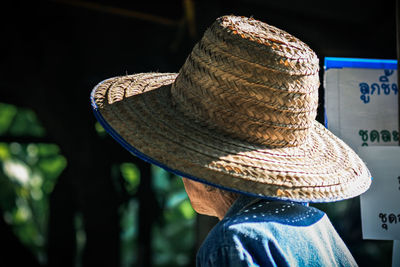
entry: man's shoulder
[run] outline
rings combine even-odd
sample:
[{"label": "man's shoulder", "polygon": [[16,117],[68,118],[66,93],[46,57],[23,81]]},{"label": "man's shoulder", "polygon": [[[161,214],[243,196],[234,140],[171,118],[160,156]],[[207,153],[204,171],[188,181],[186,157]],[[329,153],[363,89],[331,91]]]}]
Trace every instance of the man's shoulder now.
[{"label": "man's shoulder", "polygon": [[[282,235],[289,234],[292,230],[299,234],[298,226],[306,227],[312,227],[321,221],[330,224],[324,212],[312,207],[293,202],[285,201],[271,201],[259,199],[255,201],[249,202],[233,212],[228,212],[226,216],[211,230],[204,243],[205,247],[228,247],[235,244],[233,238],[237,237],[243,240],[249,239],[253,242],[258,239],[261,240],[274,239],[278,238],[277,234],[279,231]],[[325,217],[326,220],[320,220]]]}]

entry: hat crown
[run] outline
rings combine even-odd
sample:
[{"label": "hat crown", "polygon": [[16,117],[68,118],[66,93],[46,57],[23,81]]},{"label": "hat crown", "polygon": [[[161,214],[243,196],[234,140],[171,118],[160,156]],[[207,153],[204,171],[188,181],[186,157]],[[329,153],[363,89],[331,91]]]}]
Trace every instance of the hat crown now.
[{"label": "hat crown", "polygon": [[316,54],[303,42],[282,30],[251,18],[232,16],[225,16],[218,19],[205,33],[202,39],[195,46],[181,69],[177,78],[170,89],[176,107],[188,117],[229,136],[253,143],[276,147],[297,146],[305,142],[315,119],[318,104],[319,70],[319,63]]}]

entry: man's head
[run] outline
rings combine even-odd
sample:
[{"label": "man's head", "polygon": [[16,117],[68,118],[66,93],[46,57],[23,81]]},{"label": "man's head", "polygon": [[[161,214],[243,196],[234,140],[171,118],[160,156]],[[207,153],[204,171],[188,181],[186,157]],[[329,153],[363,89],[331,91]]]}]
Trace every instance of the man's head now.
[{"label": "man's head", "polygon": [[221,220],[224,216],[232,204],[238,197],[239,195],[235,193],[227,191],[211,186],[185,178],[182,178],[186,191],[188,195],[193,208],[197,213],[205,215],[218,217]]}]

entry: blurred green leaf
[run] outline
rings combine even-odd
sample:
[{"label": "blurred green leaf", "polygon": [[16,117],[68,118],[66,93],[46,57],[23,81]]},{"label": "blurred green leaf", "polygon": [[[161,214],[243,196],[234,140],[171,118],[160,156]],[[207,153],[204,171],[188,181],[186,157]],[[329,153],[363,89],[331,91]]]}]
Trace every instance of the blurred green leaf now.
[{"label": "blurred green leaf", "polygon": [[0,134],[3,134],[7,132],[11,135],[16,136],[29,136],[42,137],[45,135],[45,131],[38,119],[34,111],[30,109],[22,108],[18,108],[12,105],[8,104],[0,103]]},{"label": "blurred green leaf", "polygon": [[186,199],[179,205],[179,209],[180,211],[183,215],[185,219],[193,219],[195,216],[195,212],[192,207],[189,200],[187,199]]},{"label": "blurred green leaf", "polygon": [[13,105],[2,103],[0,103],[0,135],[2,135],[6,133],[10,127],[11,124],[14,118],[17,113],[17,108]]},{"label": "blurred green leaf", "polygon": [[187,199],[187,195],[185,190],[183,189],[179,190],[178,190],[169,194],[169,198],[168,196],[166,206],[167,208],[171,208],[175,207]]},{"label": "blurred green leaf", "polygon": [[169,173],[163,169],[157,166],[153,165],[152,166],[152,174],[153,172],[152,187],[156,194],[164,194],[170,190],[170,186],[171,182],[169,178]]},{"label": "blurred green leaf", "polygon": [[139,170],[135,164],[131,163],[121,163],[120,168],[121,174],[124,179],[126,183],[126,189],[128,193],[133,194],[136,192],[140,183],[140,174]]},{"label": "blurred green leaf", "polygon": [[31,212],[29,208],[25,205],[23,206],[19,206],[16,211],[14,215],[14,221],[12,221],[16,224],[21,224],[26,222],[31,216]]},{"label": "blurred green leaf", "polygon": [[37,149],[38,149],[37,153],[39,157],[46,157],[50,156],[57,155],[60,153],[60,147],[55,144],[49,144],[39,143],[35,145],[37,145]]},{"label": "blurred green leaf", "polygon": [[21,144],[20,144],[16,142],[13,142],[9,144],[9,150],[12,155],[17,156],[22,156],[23,158],[23,152]]},{"label": "blurred green leaf", "polygon": [[0,143],[0,160],[4,160],[10,158],[11,155],[9,149],[8,144],[4,143]]},{"label": "blurred green leaf", "polygon": [[67,162],[64,156],[60,155],[55,155],[57,156],[43,158],[38,161],[38,166],[44,175],[51,179],[53,179],[57,178],[67,165]]},{"label": "blurred green leaf", "polygon": [[97,133],[100,137],[103,137],[107,135],[107,132],[106,131],[101,124],[97,121],[94,126],[95,126],[95,129]]}]

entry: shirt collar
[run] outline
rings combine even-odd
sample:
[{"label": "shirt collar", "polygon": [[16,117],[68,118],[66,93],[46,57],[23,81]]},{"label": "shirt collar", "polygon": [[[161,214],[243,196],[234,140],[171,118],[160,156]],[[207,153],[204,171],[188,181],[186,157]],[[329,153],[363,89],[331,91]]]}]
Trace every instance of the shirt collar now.
[{"label": "shirt collar", "polygon": [[244,209],[247,207],[260,201],[266,201],[268,202],[279,201],[291,203],[295,203],[306,206],[310,206],[308,202],[295,202],[290,200],[272,199],[267,199],[254,197],[246,195],[240,194],[240,195],[231,206],[228,210],[224,217],[228,217],[239,212],[239,211]]}]

